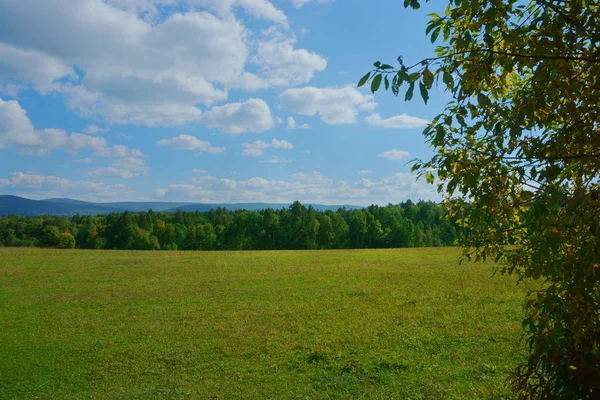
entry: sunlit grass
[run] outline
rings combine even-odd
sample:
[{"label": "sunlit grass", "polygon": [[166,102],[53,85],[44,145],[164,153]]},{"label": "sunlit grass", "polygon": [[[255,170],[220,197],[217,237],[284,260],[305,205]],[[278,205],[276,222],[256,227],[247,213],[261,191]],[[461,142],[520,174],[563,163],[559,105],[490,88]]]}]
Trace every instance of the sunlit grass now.
[{"label": "sunlit grass", "polygon": [[507,276],[491,276],[491,264],[457,264],[457,249],[418,249],[339,251],[218,252],[147,252],[71,251],[2,248],[0,258],[0,398],[70,398],[131,399],[166,398],[281,399],[438,398],[510,398],[504,380],[519,358],[521,307],[526,286]]}]

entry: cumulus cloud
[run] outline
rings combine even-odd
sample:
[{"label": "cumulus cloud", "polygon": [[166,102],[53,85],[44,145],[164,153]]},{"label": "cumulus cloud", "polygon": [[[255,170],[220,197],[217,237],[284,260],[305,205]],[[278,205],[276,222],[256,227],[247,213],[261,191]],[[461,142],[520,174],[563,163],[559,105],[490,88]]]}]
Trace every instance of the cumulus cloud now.
[{"label": "cumulus cloud", "polygon": [[277,157],[275,157],[268,159],[259,161],[259,163],[264,164],[282,164],[280,165],[288,164],[292,161],[291,160]]},{"label": "cumulus cloud", "polygon": [[292,117],[288,117],[287,120],[287,128],[291,130],[302,129],[310,129],[312,128],[309,124],[305,123],[298,126],[296,123],[295,119]]},{"label": "cumulus cloud", "polygon": [[[45,93],[51,89],[54,82],[65,77],[72,80],[77,78],[73,68],[57,58],[49,55],[37,50],[29,50],[20,48],[0,41],[0,81],[12,78],[31,83],[40,92]],[[0,3],[0,14],[3,6]],[[0,21],[2,21],[2,16],[0,16]]]},{"label": "cumulus cloud", "polygon": [[[63,129],[50,129],[36,130],[28,117],[26,112],[16,100],[5,101],[0,98],[0,148],[15,147],[20,154],[42,156],[56,149],[62,149],[67,152],[75,154],[83,150],[93,151],[93,155],[97,157],[115,159],[111,167],[91,169],[85,176],[89,177],[132,178],[142,175],[146,175],[148,170],[142,152],[122,145],[110,146],[104,137],[93,136],[76,133],[67,134]],[[91,158],[84,158],[73,162],[84,164],[88,164],[92,162]]]},{"label": "cumulus cloud", "polygon": [[419,128],[426,127],[430,122],[428,120],[403,114],[386,119],[382,119],[379,114],[375,113],[365,118],[365,121],[374,126],[391,129],[404,129]]},{"label": "cumulus cloud", "polygon": [[164,197],[169,191],[169,189],[157,189],[155,192],[155,196],[158,197]]},{"label": "cumulus cloud", "polygon": [[384,158],[391,160],[400,160],[406,157],[410,156],[410,153],[400,150],[392,149],[379,154],[379,157]]},{"label": "cumulus cloud", "polygon": [[348,86],[336,88],[334,87],[325,88],[309,87],[288,89],[281,94],[280,99],[282,107],[289,111],[304,115],[312,116],[318,114],[322,121],[331,125],[348,124],[356,122],[356,117],[360,111],[371,111],[377,106],[373,99],[373,95],[363,94],[353,87]]},{"label": "cumulus cloud", "polygon": [[265,142],[258,140],[252,143],[242,143],[242,145],[245,149],[242,151],[242,155],[247,156],[256,157],[265,155],[265,150],[270,148],[273,149],[277,149],[290,150],[294,148],[293,144],[288,141],[284,140],[272,139],[272,142]]},{"label": "cumulus cloud", "polygon": [[88,171],[85,175],[86,178],[119,179],[129,179],[147,175],[148,173],[148,169],[144,160],[140,158],[132,156],[126,156],[113,161],[112,166],[100,168],[95,168]]},{"label": "cumulus cloud", "polygon": [[291,0],[292,5],[296,8],[300,8],[307,4],[312,2],[315,3],[319,3],[324,4],[322,3],[327,3],[335,1],[336,0]]},{"label": "cumulus cloud", "polygon": [[122,132],[118,132],[117,135],[119,137],[125,139],[133,139],[134,137],[135,136],[129,135],[128,135]]},{"label": "cumulus cloud", "polygon": [[309,82],[314,76],[318,72],[324,71],[328,63],[324,58],[317,54],[303,49],[295,49],[296,38],[285,36],[276,31],[274,32],[268,32],[266,38],[259,41],[257,48],[256,53],[252,58],[253,62],[261,66],[259,74],[261,78],[271,86],[279,87],[291,85],[297,85]]},{"label": "cumulus cloud", "polygon": [[184,0],[191,5],[207,7],[221,15],[227,17],[237,8],[241,8],[251,16],[269,21],[278,23],[283,25],[287,25],[288,21],[284,13],[278,9],[268,0]]},{"label": "cumulus cloud", "polygon": [[264,100],[256,98],[252,98],[242,103],[231,103],[221,106],[217,106],[206,112],[202,120],[204,124],[210,128],[218,129],[222,132],[229,134],[236,135],[246,132],[263,132],[273,128],[275,126],[275,122],[268,105]]},{"label": "cumulus cloud", "polygon": [[109,185],[104,183],[78,180],[72,180],[51,175],[44,175],[28,172],[13,172],[6,178],[0,178],[0,187],[9,188],[18,194],[33,198],[64,197],[75,197],[79,199],[87,199],[94,200],[100,197],[106,199],[118,199],[122,200],[129,194],[126,188],[123,184]]},{"label": "cumulus cloud", "polygon": [[62,149],[71,153],[76,153],[82,150],[92,150],[96,156],[112,158],[117,157],[143,157],[142,153],[137,150],[132,150],[124,146],[117,146],[109,147],[108,143],[105,138],[77,133],[67,134],[63,129],[46,129],[36,130],[25,111],[16,100],[3,101],[0,97],[0,148],[15,147],[19,153],[27,155],[44,155],[56,149]]},{"label": "cumulus cloud", "polygon": [[75,160],[71,161],[74,163],[83,164],[91,164],[93,163],[93,159],[89,158],[84,158],[82,159]]},{"label": "cumulus cloud", "polygon": [[193,201],[213,203],[257,202],[290,202],[297,200],[307,203],[312,202],[331,204],[349,204],[363,205],[396,203],[409,199],[440,200],[440,196],[432,185],[427,185],[423,180],[415,181],[415,175],[408,173],[397,173],[379,181],[374,181],[363,179],[351,184],[344,181],[335,181],[316,171],[306,173],[302,172],[293,175],[291,180],[269,180],[262,177],[254,177],[247,180],[233,180],[225,178],[221,178],[196,184],[184,184],[172,185],[163,190],[174,198],[183,198]]},{"label": "cumulus cloud", "polygon": [[[197,122],[203,117],[199,105],[207,107],[227,99],[230,87],[253,90],[308,82],[315,73],[324,69],[327,63],[321,56],[295,46],[295,39],[287,28],[287,17],[268,0],[89,0],[51,2],[34,0],[0,1],[0,76],[0,86],[7,89],[6,80],[13,79],[29,83],[42,93],[54,92],[61,95],[69,108],[82,116],[101,119],[110,124],[135,124],[151,126],[174,126]],[[242,23],[233,12],[238,7],[248,15],[279,23],[279,35],[259,36]],[[162,5],[169,5],[167,14],[157,12]],[[254,64],[253,73],[247,69]]]},{"label": "cumulus cloud", "polygon": [[364,169],[359,171],[359,175],[368,175],[373,173],[373,171],[371,170]]},{"label": "cumulus cloud", "polygon": [[100,133],[105,133],[110,131],[110,129],[108,128],[102,128],[98,126],[94,125],[88,125],[87,127],[83,129],[83,132],[87,134],[94,135]]},{"label": "cumulus cloud", "polygon": [[204,152],[214,154],[224,153],[226,150],[224,147],[212,146],[209,142],[200,140],[196,137],[189,135],[183,134],[178,136],[171,139],[164,139],[159,141],[158,145],[178,150],[186,150],[191,151]]},{"label": "cumulus cloud", "polygon": [[308,182],[313,183],[321,183],[328,184],[332,182],[332,180],[325,177],[321,172],[313,171],[309,173],[303,172],[299,172],[292,175],[293,180]]}]

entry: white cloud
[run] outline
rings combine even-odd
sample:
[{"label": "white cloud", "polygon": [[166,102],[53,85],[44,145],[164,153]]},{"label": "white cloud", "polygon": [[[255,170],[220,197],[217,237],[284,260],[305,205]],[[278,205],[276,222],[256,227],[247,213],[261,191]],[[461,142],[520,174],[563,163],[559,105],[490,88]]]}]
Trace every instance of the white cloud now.
[{"label": "white cloud", "polygon": [[238,8],[242,8],[251,16],[286,25],[288,23],[287,18],[283,12],[275,7],[270,1],[266,0],[184,0],[192,5],[208,7],[219,14],[226,17],[231,15],[233,9]]},{"label": "white cloud", "polygon": [[0,148],[16,147],[19,153],[30,155],[44,155],[53,150],[61,148],[69,152],[76,153],[81,150],[92,150],[102,157],[114,157],[120,155],[107,155],[117,150],[124,155],[132,155],[138,157],[142,155],[138,150],[130,150],[124,146],[117,146],[109,148],[106,138],[75,133],[67,134],[63,129],[46,129],[36,130],[28,117],[26,112],[16,100],[3,101],[0,97]]},{"label": "white cloud", "polygon": [[399,160],[404,158],[410,156],[410,153],[400,150],[392,149],[379,154],[379,157],[384,158],[391,160]]},{"label": "white cloud", "polygon": [[125,186],[120,184],[116,185],[109,185],[100,182],[82,181],[77,181],[50,175],[43,175],[30,172],[13,172],[6,178],[0,179],[0,187],[8,187],[27,197],[36,198],[61,197],[75,197],[81,199],[87,199],[94,200],[99,197],[107,199],[118,199],[122,200],[127,197],[128,193]]},{"label": "white cloud", "polygon": [[252,98],[242,103],[231,103],[214,107],[205,113],[201,121],[210,128],[218,129],[225,133],[235,135],[247,132],[263,132],[273,128],[275,126],[275,122],[268,105],[264,100],[256,98]]},{"label": "white cloud", "polygon": [[83,131],[84,133],[94,135],[100,133],[105,133],[110,131],[110,128],[102,128],[95,125],[88,125]]},{"label": "white cloud", "polygon": [[[3,101],[0,97],[0,148],[16,147],[19,153],[27,155],[44,155],[53,150],[61,148],[70,153],[77,153],[83,150],[93,151],[94,156],[105,158],[116,158],[111,167],[93,169],[85,175],[89,177],[111,177],[132,178],[147,174],[147,168],[143,159],[144,154],[138,150],[133,149],[120,145],[109,147],[105,137],[92,136],[76,133],[67,134],[63,129],[50,129],[36,130],[28,117],[26,112],[17,101]],[[92,163],[90,158],[84,158],[74,162],[85,164]]]},{"label": "white cloud", "polygon": [[164,197],[169,191],[169,189],[157,189],[155,192],[155,196],[158,197]]},{"label": "white cloud", "polygon": [[135,136],[129,135],[128,135],[122,132],[118,132],[117,135],[119,137],[125,139],[133,139],[134,137]]},{"label": "white cloud", "polygon": [[195,137],[190,135],[183,134],[178,136],[171,139],[163,139],[158,142],[159,145],[167,147],[178,150],[186,150],[191,151],[204,152],[212,154],[217,154],[222,153],[227,150],[223,147],[212,146],[209,142],[203,141]]},{"label": "white cloud", "polygon": [[292,181],[270,180],[260,177],[254,177],[247,180],[233,180],[225,178],[208,181],[198,184],[186,184],[172,185],[168,187],[168,193],[174,198],[183,198],[193,201],[212,203],[259,202],[291,202],[295,200],[299,200],[306,203],[311,202],[329,204],[349,204],[363,205],[397,203],[404,200],[411,199],[440,200],[441,198],[433,186],[425,184],[424,180],[415,181],[415,175],[408,173],[398,173],[378,181],[363,179],[352,184],[342,181],[335,181],[318,172],[314,171],[310,173],[294,173]]},{"label": "white cloud", "polygon": [[308,87],[289,89],[283,92],[280,97],[283,108],[299,114],[312,116],[318,113],[323,122],[334,125],[355,123],[359,111],[371,111],[377,106],[373,99],[372,95],[363,94],[353,87],[347,86],[338,88],[331,87],[327,88]]},{"label": "white cloud", "polygon": [[327,3],[335,1],[336,0],[291,0],[292,5],[297,8],[300,8],[307,4],[311,2],[324,4],[322,3]]},{"label": "white cloud", "polygon": [[259,41],[256,53],[252,58],[253,62],[261,66],[259,76],[271,86],[279,87],[303,84],[309,82],[314,76],[318,72],[324,71],[328,63],[324,58],[317,54],[303,49],[295,49],[296,38],[284,36],[277,32],[273,34],[269,34],[267,39]]},{"label": "white cloud", "polygon": [[[229,89],[240,87],[249,90],[306,83],[327,64],[321,56],[295,46],[295,38],[287,28],[287,16],[267,0],[87,0],[53,2],[34,0],[0,1],[0,86],[4,91],[15,93],[16,87],[8,88],[3,81],[13,79],[29,83],[42,93],[54,92],[61,95],[69,108],[82,116],[100,119],[110,124],[135,124],[151,126],[174,126],[197,122],[203,117],[199,104],[207,107],[227,99]],[[231,10],[241,7],[248,15],[279,23],[280,34],[267,37],[260,36],[242,23]],[[164,14],[158,11],[160,5],[171,5]],[[255,64],[254,73],[246,69]],[[80,74],[74,73],[75,64]]]},{"label": "white cloud", "polygon": [[[187,7],[206,7],[219,14],[225,17],[231,17],[235,8],[241,8],[254,17],[283,24],[287,24],[287,18],[284,13],[267,0],[183,0],[182,3],[187,3]],[[177,0],[104,0],[109,4],[120,9],[142,15],[147,17],[151,20],[159,14],[159,6],[166,5],[173,5],[177,4]]]},{"label": "white cloud", "polygon": [[[39,92],[46,93],[54,82],[64,77],[71,79],[75,79],[77,77],[72,67],[67,65],[57,58],[49,55],[37,50],[27,50],[4,43],[0,42],[0,82],[8,78],[13,78],[33,84]],[[2,5],[0,5],[0,14],[2,11]],[[0,22],[3,18],[0,15]]]},{"label": "white cloud", "polygon": [[191,172],[195,174],[202,174],[206,173],[206,170],[198,169],[192,169],[192,171]]},{"label": "white cloud", "polygon": [[365,121],[371,125],[391,129],[404,129],[419,128],[426,127],[430,122],[430,121],[416,117],[410,116],[406,114],[403,114],[386,119],[382,119],[379,114],[375,113],[365,118]]},{"label": "white cloud", "polygon": [[328,184],[332,182],[332,180],[325,177],[321,172],[315,171],[309,172],[311,173],[300,172],[293,174],[292,177],[295,180],[308,182],[313,183],[323,183]]},{"label": "white cloud", "polygon": [[290,150],[294,148],[293,144],[288,141],[284,140],[273,139],[270,143],[258,140],[252,143],[242,143],[242,145],[245,149],[242,151],[242,155],[255,157],[259,156],[263,156],[265,154],[265,150],[270,148],[277,149]]},{"label": "white cloud", "polygon": [[290,129],[296,129],[296,122],[294,118],[292,117],[288,117],[287,120],[287,128]]},{"label": "white cloud", "polygon": [[359,175],[368,175],[373,173],[373,171],[371,170],[364,169],[359,171]]},{"label": "white cloud", "polygon": [[295,119],[292,117],[288,117],[287,120],[287,128],[291,130],[300,129],[310,129],[312,128],[309,124],[305,123],[298,126],[297,125]]},{"label": "white cloud", "polygon": [[84,158],[82,159],[75,160],[71,161],[74,163],[83,164],[92,164],[93,162],[94,161],[90,158]]},{"label": "white cloud", "polygon": [[259,163],[264,164],[289,164],[291,161],[288,159],[281,158],[277,157],[273,157],[273,158],[265,160],[259,161]]},{"label": "white cloud", "polygon": [[22,84],[17,84],[7,83],[5,84],[0,84],[0,95],[4,95],[10,97],[17,97],[22,90],[26,89],[26,85]]},{"label": "white cloud", "polygon": [[[47,54],[67,65],[75,64],[86,72],[80,84],[55,84],[53,89],[64,94],[69,107],[78,111],[84,116],[98,116],[110,123],[133,123],[149,125],[174,125],[197,121],[201,113],[196,104],[209,104],[226,99],[226,92],[212,86],[236,80],[243,70],[247,55],[244,27],[234,19],[221,19],[204,12],[170,15],[158,24],[150,24],[132,13],[115,8],[99,0],[80,0],[76,2],[41,2],[32,0],[1,2],[0,7],[0,23],[11,36],[0,34],[0,41],[9,40],[16,46],[31,51]],[[29,34],[33,26],[37,35]]]},{"label": "white cloud", "polygon": [[132,156],[127,156],[115,160],[110,167],[95,168],[88,171],[85,176],[87,178],[120,179],[129,179],[148,175],[148,169],[144,160],[140,158]]}]

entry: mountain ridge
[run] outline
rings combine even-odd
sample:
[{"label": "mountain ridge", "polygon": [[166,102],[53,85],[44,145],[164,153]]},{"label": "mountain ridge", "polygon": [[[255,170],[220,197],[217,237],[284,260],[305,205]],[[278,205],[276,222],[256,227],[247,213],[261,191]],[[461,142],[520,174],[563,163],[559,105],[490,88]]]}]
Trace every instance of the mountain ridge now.
[{"label": "mountain ridge", "polygon": [[[270,208],[277,209],[290,207],[291,203],[234,203],[228,204],[181,202],[90,202],[67,198],[55,198],[35,200],[13,195],[0,195],[0,215],[37,216],[46,215],[69,216],[78,214],[83,215],[97,215],[108,214],[112,212],[146,212],[151,209],[157,212],[174,212],[178,210],[185,212],[204,212],[220,207],[233,211],[238,210],[245,210],[256,211]],[[359,209],[364,207],[349,205],[334,205],[312,204],[307,204],[320,211],[331,210],[335,211],[340,208]]]}]

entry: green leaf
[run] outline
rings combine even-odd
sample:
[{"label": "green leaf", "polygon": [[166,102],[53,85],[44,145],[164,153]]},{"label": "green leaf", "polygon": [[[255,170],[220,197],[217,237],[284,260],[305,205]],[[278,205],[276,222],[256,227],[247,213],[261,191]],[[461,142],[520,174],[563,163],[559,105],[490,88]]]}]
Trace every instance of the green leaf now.
[{"label": "green leaf", "polygon": [[393,69],[393,66],[388,64],[381,64],[379,68],[383,70],[392,69]]},{"label": "green leaf", "polygon": [[415,82],[416,81],[420,78],[421,74],[418,72],[416,72],[409,75],[409,79],[411,82]]},{"label": "green leaf", "polygon": [[420,8],[420,4],[418,0],[411,0],[410,3],[411,7],[416,10],[418,10]]},{"label": "green leaf", "polygon": [[441,125],[438,125],[436,128],[436,135],[432,142],[434,145],[439,146],[442,142],[444,139],[446,135],[446,133],[444,129]]},{"label": "green leaf", "polygon": [[385,88],[386,92],[389,89],[390,83],[387,75],[386,75],[384,80]]},{"label": "green leaf", "polygon": [[423,74],[423,79],[425,86],[429,89],[432,87],[434,79],[434,76],[432,72],[427,68],[426,68]]},{"label": "green leaf", "polygon": [[392,87],[392,90],[393,94],[397,96],[399,91],[399,82],[398,75],[394,76],[391,87]]},{"label": "green leaf", "polygon": [[409,101],[412,99],[414,90],[415,84],[414,82],[411,82],[409,88],[406,93],[405,97],[405,101]]},{"label": "green leaf", "polygon": [[483,37],[484,41],[489,48],[492,48],[494,44],[494,40],[493,38],[489,33],[485,33]]},{"label": "green leaf", "polygon": [[377,61],[373,63],[374,67],[379,68],[381,66],[381,62],[379,61]]},{"label": "green leaf", "polygon": [[429,98],[429,96],[428,91],[426,87],[423,83],[424,82],[419,82],[419,86],[422,99],[423,99],[425,103],[426,105]]},{"label": "green leaf", "polygon": [[434,175],[432,173],[428,172],[425,173],[427,183],[432,184],[434,183],[435,179]]},{"label": "green leaf", "polygon": [[433,32],[431,36],[431,43],[434,43],[437,39],[441,31],[441,27],[437,27]]},{"label": "green leaf", "polygon": [[443,76],[443,82],[450,88],[452,88],[454,85],[454,79],[450,73],[446,71],[444,71]]},{"label": "green leaf", "polygon": [[361,87],[366,84],[366,83],[369,79],[371,75],[371,72],[369,72],[361,78],[358,83],[357,87]]},{"label": "green leaf", "polygon": [[381,84],[382,80],[382,74],[377,74],[373,79],[371,83],[371,89],[372,93],[375,93],[379,88]]},{"label": "green leaf", "polygon": [[480,106],[487,106],[491,104],[490,100],[486,95],[482,93],[478,93],[477,98],[478,102]]},{"label": "green leaf", "polygon": [[402,71],[398,71],[397,75],[401,83],[404,81],[408,81],[411,79],[405,70],[400,70]]}]

